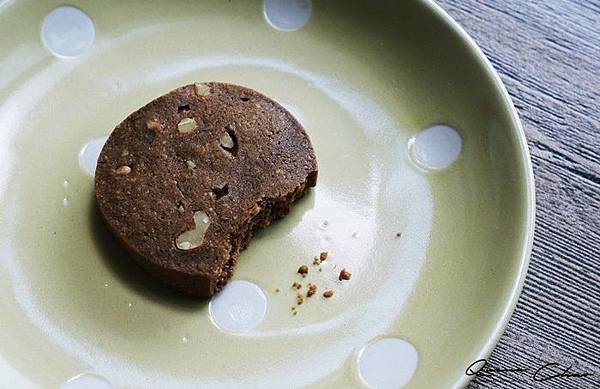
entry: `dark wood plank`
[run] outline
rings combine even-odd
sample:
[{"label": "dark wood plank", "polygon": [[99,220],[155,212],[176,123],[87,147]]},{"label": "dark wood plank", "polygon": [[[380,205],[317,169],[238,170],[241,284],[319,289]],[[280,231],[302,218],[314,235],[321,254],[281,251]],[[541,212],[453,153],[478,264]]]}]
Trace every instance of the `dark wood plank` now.
[{"label": "dark wood plank", "polygon": [[572,372],[593,372],[594,376],[582,378],[559,378],[545,382],[533,381],[533,372],[524,374],[508,373],[477,379],[470,384],[471,388],[585,388],[600,387],[600,97],[600,2],[592,0],[549,0],[545,1],[499,0],[439,0],[440,5],[454,17],[478,43],[500,74],[520,114],[528,140],[534,166],[537,196],[537,221],[533,255],[522,296],[504,335],[490,359],[490,364],[497,368],[528,367],[533,371],[548,362],[560,363],[563,367],[573,366]]}]

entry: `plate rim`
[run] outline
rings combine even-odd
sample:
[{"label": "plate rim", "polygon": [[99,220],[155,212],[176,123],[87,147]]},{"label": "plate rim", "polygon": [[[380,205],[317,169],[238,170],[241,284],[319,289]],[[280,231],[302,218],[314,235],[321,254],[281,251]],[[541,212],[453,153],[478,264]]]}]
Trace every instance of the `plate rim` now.
[{"label": "plate rim", "polygon": [[[437,17],[439,21],[461,40],[478,61],[478,65],[491,77],[501,96],[503,110],[507,111],[511,123],[510,130],[513,136],[517,140],[520,153],[521,171],[524,177],[524,184],[526,193],[525,212],[526,217],[524,223],[526,229],[521,239],[521,252],[518,258],[519,264],[519,269],[510,291],[510,296],[506,300],[500,316],[496,319],[496,325],[485,344],[478,352],[478,358],[488,358],[496,347],[504,333],[515,309],[523,289],[531,257],[535,229],[536,207],[535,184],[531,158],[526,137],[519,115],[507,90],[498,73],[482,50],[471,36],[465,31],[463,27],[438,4],[433,0],[418,0],[423,5]],[[453,387],[464,387],[475,377],[463,374]]]}]

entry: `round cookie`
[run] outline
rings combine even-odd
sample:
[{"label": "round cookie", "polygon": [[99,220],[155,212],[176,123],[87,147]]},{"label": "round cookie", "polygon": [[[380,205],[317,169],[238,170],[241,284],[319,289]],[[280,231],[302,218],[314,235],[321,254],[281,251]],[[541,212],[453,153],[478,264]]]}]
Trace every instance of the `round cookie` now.
[{"label": "round cookie", "polygon": [[231,84],[211,82],[184,86],[156,99],[132,114],[114,129],[99,156],[95,176],[95,192],[100,211],[109,229],[141,266],[165,283],[181,291],[198,296],[210,296],[222,289],[232,274],[241,250],[246,247],[256,230],[287,214],[292,204],[317,182],[317,162],[309,137],[296,119],[278,103],[251,89]]}]

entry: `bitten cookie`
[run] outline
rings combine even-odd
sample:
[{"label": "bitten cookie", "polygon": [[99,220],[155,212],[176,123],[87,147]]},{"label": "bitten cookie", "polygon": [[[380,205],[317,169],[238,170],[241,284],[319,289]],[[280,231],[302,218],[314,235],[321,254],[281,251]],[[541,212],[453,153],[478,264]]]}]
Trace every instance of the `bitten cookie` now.
[{"label": "bitten cookie", "polygon": [[211,296],[222,289],[232,274],[241,250],[247,246],[256,230],[287,214],[294,202],[304,195],[308,188],[316,185],[317,162],[309,137],[296,119],[278,103],[251,89],[231,84],[211,82],[184,86],[156,99],[132,114],[114,129],[100,154],[95,175],[95,192],[100,211],[108,228],[139,264],[163,282],[181,291],[198,296]]}]

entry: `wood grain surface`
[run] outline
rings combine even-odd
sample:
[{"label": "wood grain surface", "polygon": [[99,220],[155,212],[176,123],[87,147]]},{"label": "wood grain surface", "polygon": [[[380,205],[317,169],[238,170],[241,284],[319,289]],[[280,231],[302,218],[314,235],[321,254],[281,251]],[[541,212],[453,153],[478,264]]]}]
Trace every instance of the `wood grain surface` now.
[{"label": "wood grain surface", "polygon": [[[600,0],[438,0],[439,4],[472,36],[498,71],[510,94],[522,120],[531,153],[536,184],[537,216],[533,253],[523,292],[505,333],[489,360],[489,365],[498,368],[527,368],[527,372],[500,372],[477,378],[469,385],[474,388],[600,388],[600,106]],[[542,370],[536,378],[550,377],[572,366],[568,373],[593,373],[586,377],[558,377],[545,381],[534,381],[534,372],[547,363],[558,363]]]}]

